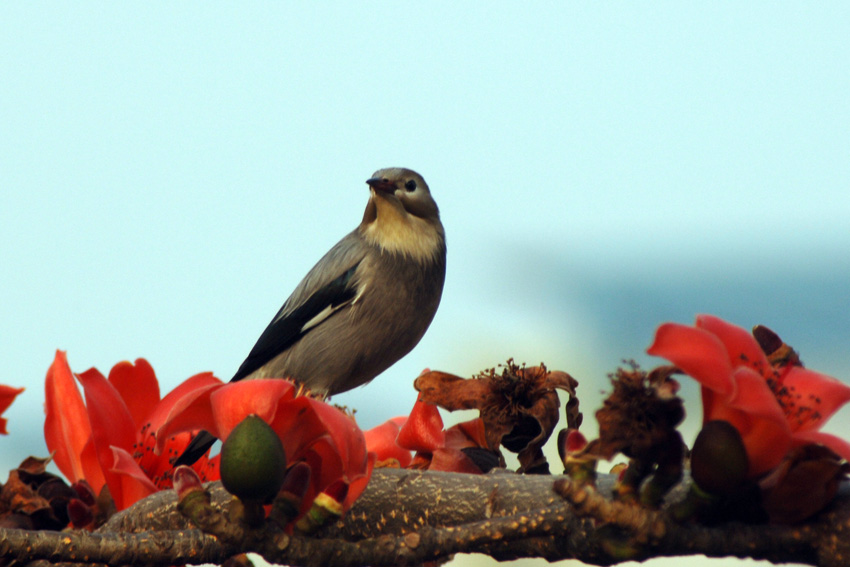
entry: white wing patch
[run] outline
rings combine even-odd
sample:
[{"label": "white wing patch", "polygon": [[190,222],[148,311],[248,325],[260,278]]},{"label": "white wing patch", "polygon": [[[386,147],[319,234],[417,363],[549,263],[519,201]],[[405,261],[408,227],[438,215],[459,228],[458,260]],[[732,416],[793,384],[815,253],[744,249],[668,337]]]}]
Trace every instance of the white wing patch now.
[{"label": "white wing patch", "polygon": [[347,302],[340,305],[335,308],[331,305],[326,306],[322,311],[312,318],[302,326],[300,332],[303,333],[312,328],[318,325],[326,319],[331,315],[338,309],[347,303]]},{"label": "white wing patch", "polygon": [[329,305],[303,325],[299,332],[304,333],[320,324],[336,312],[348,305],[355,305],[368,285],[361,284],[355,296],[350,300],[335,306]]},{"label": "white wing patch", "polygon": [[368,286],[368,282],[363,281],[358,287],[357,292],[355,296],[351,301],[352,305],[357,304],[364,292]]}]

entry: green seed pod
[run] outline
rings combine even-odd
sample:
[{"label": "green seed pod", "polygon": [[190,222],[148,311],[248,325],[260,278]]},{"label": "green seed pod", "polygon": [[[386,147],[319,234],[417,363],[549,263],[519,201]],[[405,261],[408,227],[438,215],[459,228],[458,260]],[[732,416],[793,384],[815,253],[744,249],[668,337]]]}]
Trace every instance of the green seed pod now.
[{"label": "green seed pod", "polygon": [[720,496],[730,495],[740,488],[747,476],[749,466],[748,457],[740,433],[726,421],[716,420],[706,423],[695,441],[691,454],[691,470],[694,481],[703,491]]},{"label": "green seed pod", "polygon": [[284,480],[286,469],[286,456],[279,437],[263,420],[255,415],[249,415],[234,428],[223,444],[221,452],[220,472],[222,484],[227,491],[241,499],[268,502],[277,494]]}]

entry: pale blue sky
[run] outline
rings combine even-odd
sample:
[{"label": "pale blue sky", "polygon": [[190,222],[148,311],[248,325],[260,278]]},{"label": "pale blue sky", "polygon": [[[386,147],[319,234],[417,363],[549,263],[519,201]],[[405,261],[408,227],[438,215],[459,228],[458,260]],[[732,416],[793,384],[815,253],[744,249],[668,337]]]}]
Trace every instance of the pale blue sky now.
[{"label": "pale blue sky", "polygon": [[[56,348],[67,349],[73,369],[109,369],[116,361],[144,356],[153,364],[166,391],[196,371],[210,370],[228,379],[287,295],[322,253],[358,223],[367,199],[366,177],[380,167],[405,166],[422,172],[441,208],[449,246],[448,276],[441,309],[420,347],[370,385],[335,399],[355,408],[364,427],[409,410],[415,396],[409,382],[426,366],[468,375],[511,357],[568,371],[577,378],[588,421],[621,357],[650,361],[643,353],[657,324],[668,319],[689,323],[697,312],[712,312],[744,326],[766,323],[799,349],[807,365],[850,382],[850,253],[850,5],[628,3],[302,3],[21,3],[0,3],[0,382],[29,388],[8,412],[10,436],[0,439],[4,471],[31,453],[42,454],[42,380]],[[691,410],[686,433],[700,423],[696,388],[685,384]],[[831,429],[846,433],[849,409]]]}]

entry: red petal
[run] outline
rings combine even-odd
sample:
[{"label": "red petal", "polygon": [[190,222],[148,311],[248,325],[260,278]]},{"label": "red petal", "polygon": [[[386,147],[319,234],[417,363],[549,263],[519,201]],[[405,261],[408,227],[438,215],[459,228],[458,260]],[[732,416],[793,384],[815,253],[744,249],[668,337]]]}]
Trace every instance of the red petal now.
[{"label": "red petal", "polygon": [[654,342],[647,350],[648,354],[665,358],[706,387],[724,396],[733,394],[734,386],[731,377],[732,367],[729,361],[729,357],[723,343],[714,334],[701,329],[674,323],[665,323],[657,329]]},{"label": "red petal", "polygon": [[850,443],[834,435],[828,433],[816,431],[798,431],[793,434],[794,445],[798,446],[810,444],[819,444],[827,447],[845,460],[850,460]]},{"label": "red petal", "polygon": [[130,498],[131,494],[124,495],[124,482],[119,475],[112,471],[114,460],[112,446],[131,452],[136,441],[136,429],[131,415],[118,392],[101,373],[93,368],[77,376],[84,389],[89,417],[92,429],[92,437],[96,454],[111,494],[116,503],[124,502]]},{"label": "red petal", "polygon": [[108,381],[117,390],[131,414],[137,431],[142,429],[147,421],[149,415],[160,400],[160,392],[158,383],[153,370],[149,363],[144,358],[138,358],[134,364],[124,360],[113,366],[109,374]]},{"label": "red petal", "polygon": [[279,379],[256,379],[235,382],[227,384],[213,392],[210,396],[210,403],[219,436],[222,440],[226,439],[232,429],[249,415],[256,415],[268,423],[272,423],[281,401],[289,400],[295,397],[295,387],[290,381]]},{"label": "red petal", "polygon": [[444,445],[445,441],[445,435],[443,431],[443,424],[437,406],[423,402],[417,401],[414,406],[407,421],[400,431],[397,440],[400,446],[413,451],[431,452]]},{"label": "red petal", "polygon": [[[138,465],[132,455],[123,449],[116,447],[111,447],[113,458],[113,463],[109,471],[114,480],[109,486],[118,511],[122,510],[132,505],[137,501],[150,495],[159,490]],[[114,483],[120,486],[117,498],[113,489]]]},{"label": "red petal", "polygon": [[248,380],[221,384],[209,374],[201,374],[192,378],[177,389],[187,391],[180,397],[175,390],[175,400],[169,393],[167,405],[172,406],[164,423],[156,430],[157,449],[161,452],[168,438],[178,432],[204,429],[220,439],[225,439],[231,430],[247,415],[257,415],[268,422],[273,418],[282,399],[290,399],[294,394],[294,386],[290,382],[278,379]]},{"label": "red petal", "polygon": [[350,481],[348,493],[343,504],[343,509],[346,510],[350,509],[353,504],[366,488],[372,473],[375,462],[374,454],[370,454],[367,463],[366,470],[361,474],[356,476]]},{"label": "red petal", "polygon": [[220,437],[213,414],[209,398],[217,390],[226,385],[214,383],[200,386],[186,393],[175,401],[162,425],[156,431],[156,446],[157,452],[161,453],[169,437],[177,433],[202,429],[206,430],[216,437]]},{"label": "red petal", "polygon": [[45,386],[46,401],[45,406],[46,415],[44,431],[48,451],[54,453],[54,461],[67,479],[73,483],[84,479],[88,480],[94,490],[99,491],[103,483],[101,478],[98,486],[98,479],[85,478],[82,461],[84,448],[91,435],[91,428],[86,408],[73,377],[64,351],[57,350],[54,361],[47,372]]},{"label": "red petal", "polygon": [[212,373],[206,372],[191,377],[180,384],[160,401],[147,418],[147,422],[141,429],[138,441],[144,454],[138,459],[139,464],[146,470],[158,486],[162,487],[170,482],[166,474],[172,467],[171,461],[183,453],[191,440],[191,434],[188,430],[180,433],[167,434],[159,444],[153,439],[175,405],[188,394],[209,387],[221,386],[221,382]]},{"label": "red petal", "polygon": [[346,463],[341,459],[340,450],[329,435],[325,435],[314,439],[310,443],[296,447],[293,451],[293,460],[305,460],[311,468],[311,496],[323,491],[331,484],[338,480],[347,478],[346,471]]},{"label": "red petal", "polygon": [[748,367],[741,367],[735,371],[734,378],[737,388],[735,394],[724,402],[719,400],[704,417],[704,422],[715,419],[724,420],[736,427],[742,437],[749,459],[749,477],[757,476],[775,467],[791,448],[791,434],[784,413],[761,375]]},{"label": "red petal", "polygon": [[434,451],[428,470],[435,471],[455,472],[471,474],[482,474],[482,472],[474,463],[474,462],[461,451],[456,449],[438,449]]},{"label": "red petal", "polygon": [[740,367],[734,371],[732,376],[737,389],[725,400],[725,404],[729,407],[744,411],[753,416],[771,421],[778,424],[782,424],[784,429],[790,432],[785,415],[773,392],[760,374],[748,367]]},{"label": "red petal", "polygon": [[782,378],[782,385],[788,394],[795,407],[786,409],[790,426],[794,431],[814,430],[818,429],[839,409],[850,400],[850,386],[832,377],[799,367],[791,367]]},{"label": "red petal", "polygon": [[[297,447],[293,453],[293,460],[304,461],[311,469],[310,486],[304,498],[300,512],[304,513],[309,509],[309,505],[313,498],[332,484],[339,480],[359,479],[367,472],[370,465],[374,460],[374,455],[370,455],[359,467],[351,467],[340,458],[340,450],[328,434],[315,439],[311,443]],[[283,439],[285,446],[287,439]]]},{"label": "red petal", "polygon": [[[86,405],[96,445],[99,445],[99,439],[110,439],[110,444],[125,449],[132,448],[136,440],[136,432],[135,425],[129,410],[118,392],[99,371],[93,368],[77,375],[78,379],[83,387],[86,400]],[[109,464],[113,463],[110,457]]]},{"label": "red petal", "polygon": [[353,419],[339,410],[322,402],[304,397],[300,397],[282,404],[274,422],[270,424],[281,438],[286,452],[293,460],[297,460],[299,454],[307,448],[313,448],[314,443],[321,439],[327,439],[329,450],[336,453],[340,463],[345,469],[338,474],[349,474],[363,470],[368,457],[368,453],[363,435]]},{"label": "red petal", "polygon": [[488,448],[485,429],[484,422],[480,417],[475,419],[459,423],[451,427],[445,431],[445,447],[459,449],[475,447],[482,448]]},{"label": "red petal", "polygon": [[[17,396],[24,391],[24,388],[15,388],[3,385],[0,385],[0,415],[5,412]],[[6,425],[8,421],[4,418],[0,417],[0,434],[7,434]]]},{"label": "red petal", "polygon": [[201,457],[192,467],[200,476],[204,482],[220,480],[220,453],[211,458]]},{"label": "red petal", "polygon": [[203,372],[195,375],[185,380],[165,396],[155,407],[152,412],[148,415],[146,423],[155,431],[164,423],[174,406],[185,396],[190,393],[208,386],[222,385],[222,382],[210,372]]},{"label": "red petal", "polygon": [[[399,418],[395,418],[387,421],[380,425],[363,432],[366,445],[369,452],[375,454],[378,462],[386,461],[392,459],[397,460],[402,468],[406,467],[410,462],[412,458],[411,452],[399,446],[396,442],[400,428]],[[406,417],[400,419],[406,422]]]},{"label": "red petal", "polygon": [[332,406],[315,400],[309,400],[317,416],[327,428],[337,446],[342,450],[341,454],[346,467],[346,475],[360,473],[365,469],[368,458],[368,452],[362,432],[352,417]]},{"label": "red petal", "polygon": [[744,328],[734,325],[712,315],[698,315],[696,323],[697,327],[705,330],[717,337],[723,344],[728,354],[730,364],[734,367],[748,366],[763,376],[768,376],[771,372],[766,356],[752,334]]},{"label": "red petal", "polygon": [[584,435],[578,429],[568,429],[565,438],[564,452],[567,454],[575,453],[585,449],[587,447],[588,443]]},{"label": "red petal", "polygon": [[104,472],[98,459],[92,436],[90,436],[85,445],[80,456],[80,460],[83,467],[84,478],[95,492],[99,493],[106,483]]},{"label": "red petal", "polygon": [[282,403],[271,426],[280,435],[288,460],[293,461],[304,460],[311,469],[311,487],[305,499],[305,504],[309,504],[313,497],[332,483],[340,479],[350,484],[368,474],[370,463],[375,458],[369,456],[363,435],[352,418],[335,408],[319,401],[303,397],[299,397]]}]

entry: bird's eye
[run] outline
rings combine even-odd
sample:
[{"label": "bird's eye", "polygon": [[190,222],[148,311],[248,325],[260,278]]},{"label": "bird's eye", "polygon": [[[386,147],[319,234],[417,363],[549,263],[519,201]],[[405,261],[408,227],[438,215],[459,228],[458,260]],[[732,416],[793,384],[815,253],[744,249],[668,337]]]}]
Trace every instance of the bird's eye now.
[{"label": "bird's eye", "polygon": [[407,192],[412,192],[416,189],[417,185],[415,180],[408,180],[405,184],[405,188]]}]

